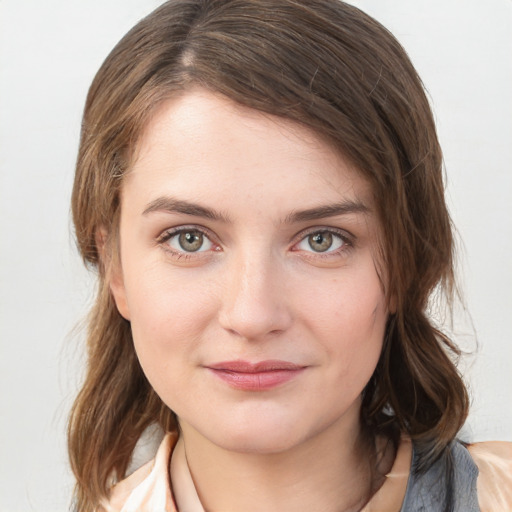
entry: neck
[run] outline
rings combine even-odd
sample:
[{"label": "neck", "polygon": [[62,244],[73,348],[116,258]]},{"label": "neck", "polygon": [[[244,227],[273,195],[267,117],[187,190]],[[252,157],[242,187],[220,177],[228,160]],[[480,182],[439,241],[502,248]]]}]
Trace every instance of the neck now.
[{"label": "neck", "polygon": [[198,495],[205,511],[243,512],[260,512],[274,510],[299,512],[303,511],[320,510],[327,512],[359,511],[378,488],[375,476],[375,446],[364,438],[357,421],[351,425],[332,425],[320,435],[314,437],[287,451],[276,453],[243,453],[226,450],[212,443],[189,425],[182,424],[183,453],[186,458]]}]

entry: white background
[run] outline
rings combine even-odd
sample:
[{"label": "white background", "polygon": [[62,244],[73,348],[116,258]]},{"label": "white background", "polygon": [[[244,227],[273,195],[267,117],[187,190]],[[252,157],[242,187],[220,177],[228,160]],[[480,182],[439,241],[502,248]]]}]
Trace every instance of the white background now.
[{"label": "white background", "polygon": [[[0,0],[0,429],[0,512],[33,511],[66,511],[73,482],[67,464],[65,433],[66,417],[83,369],[82,336],[71,331],[85,314],[92,295],[92,278],[83,270],[74,245],[69,217],[69,203],[82,109],[88,85],[108,51],[136,21],[160,3],[156,0]],[[474,405],[466,433],[476,439],[512,439],[512,206],[512,2],[508,0],[352,0],[388,27],[406,47],[430,94],[445,155],[450,209],[462,239],[461,264],[466,301],[477,333],[473,336],[466,314],[459,330],[459,341],[472,350],[478,337],[479,347],[465,372],[470,382]]]}]

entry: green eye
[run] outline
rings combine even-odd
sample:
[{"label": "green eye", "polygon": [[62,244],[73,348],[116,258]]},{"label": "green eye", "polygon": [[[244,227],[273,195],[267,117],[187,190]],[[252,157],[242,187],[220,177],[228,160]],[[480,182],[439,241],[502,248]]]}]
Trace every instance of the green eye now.
[{"label": "green eye", "polygon": [[331,252],[342,247],[347,243],[340,234],[324,230],[322,231],[318,231],[311,233],[301,240],[297,246],[299,250],[318,253]]},{"label": "green eye", "polygon": [[189,231],[187,232],[183,232],[179,234],[178,239],[179,246],[185,251],[190,252],[195,252],[199,250],[202,246],[204,237],[202,233],[195,231]]},{"label": "green eye", "polygon": [[195,229],[183,229],[172,234],[167,241],[168,245],[173,249],[180,252],[187,252],[187,253],[208,251],[212,248],[213,244],[202,231]]},{"label": "green eye", "polygon": [[308,243],[311,249],[317,252],[324,252],[331,248],[333,244],[333,238],[332,234],[327,232],[317,233],[308,236]]}]

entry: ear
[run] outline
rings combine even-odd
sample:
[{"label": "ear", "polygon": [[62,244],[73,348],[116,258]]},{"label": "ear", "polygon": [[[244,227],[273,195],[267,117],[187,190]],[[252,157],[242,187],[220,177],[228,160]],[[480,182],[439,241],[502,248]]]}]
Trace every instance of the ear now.
[{"label": "ear", "polygon": [[102,226],[96,232],[95,238],[101,265],[103,269],[104,277],[107,282],[119,312],[126,320],[130,321],[130,316],[123,276],[119,255],[114,253],[115,250],[108,241],[108,231]]}]

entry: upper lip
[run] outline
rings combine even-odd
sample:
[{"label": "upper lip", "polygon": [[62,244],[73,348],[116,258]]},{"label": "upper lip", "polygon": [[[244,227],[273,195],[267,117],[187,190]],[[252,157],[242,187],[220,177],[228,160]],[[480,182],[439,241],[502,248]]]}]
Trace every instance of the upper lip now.
[{"label": "upper lip", "polygon": [[205,365],[208,368],[216,370],[221,370],[240,373],[254,373],[275,371],[284,370],[290,370],[290,371],[303,369],[304,366],[286,361],[278,360],[267,360],[253,363],[241,360],[237,360],[233,361],[228,361]]}]

